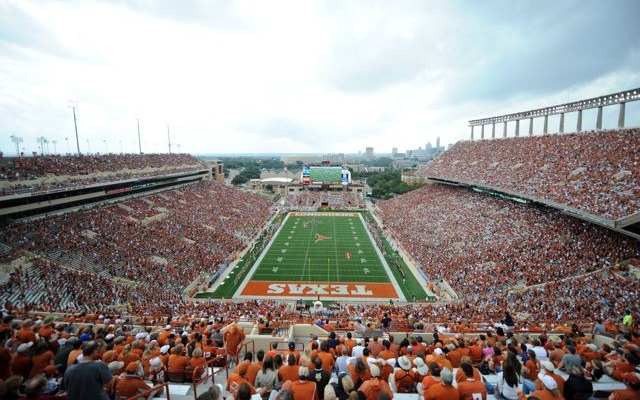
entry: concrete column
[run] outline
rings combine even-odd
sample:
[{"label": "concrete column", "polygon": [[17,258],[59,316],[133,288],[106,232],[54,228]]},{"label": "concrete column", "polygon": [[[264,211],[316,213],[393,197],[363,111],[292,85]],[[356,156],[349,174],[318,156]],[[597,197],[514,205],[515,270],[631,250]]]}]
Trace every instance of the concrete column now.
[{"label": "concrete column", "polygon": [[548,115],[545,115],[544,117],[543,134],[547,134],[548,132]]},{"label": "concrete column", "polygon": [[506,120],[503,124],[503,137],[506,138],[507,136],[507,122]]},{"label": "concrete column", "polygon": [[599,106],[598,109],[597,113],[596,128],[597,130],[601,130],[602,128],[602,116],[603,106]]},{"label": "concrete column", "polygon": [[532,136],[533,134],[533,117],[531,117],[529,121],[530,122],[529,125],[529,133],[528,131],[529,136]]},{"label": "concrete column", "polygon": [[560,115],[559,132],[560,134],[564,133],[564,113],[561,113]]},{"label": "concrete column", "polygon": [[474,139],[474,126],[471,126],[471,135],[470,140],[473,141]]},{"label": "concrete column", "polygon": [[520,120],[516,120],[516,124],[515,137],[519,137],[519,124]]},{"label": "concrete column", "polygon": [[621,102],[620,105],[619,115],[618,122],[618,128],[624,128],[625,124],[625,102]]},{"label": "concrete column", "polygon": [[495,123],[496,122],[492,123],[492,136],[491,136],[493,140],[495,137]]},{"label": "concrete column", "polygon": [[576,131],[579,132],[583,131],[582,130],[582,110],[578,110],[577,125]]},{"label": "concrete column", "polygon": [[484,123],[481,127],[481,139],[484,139],[484,127],[485,129]]}]

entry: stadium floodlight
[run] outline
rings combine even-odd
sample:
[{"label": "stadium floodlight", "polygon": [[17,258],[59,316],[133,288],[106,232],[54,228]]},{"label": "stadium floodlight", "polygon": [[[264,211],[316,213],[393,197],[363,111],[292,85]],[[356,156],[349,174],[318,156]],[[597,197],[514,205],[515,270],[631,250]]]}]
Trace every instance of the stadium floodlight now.
[{"label": "stadium floodlight", "polygon": [[170,128],[168,123],[167,125],[167,132],[168,142],[168,146],[169,154],[171,154],[171,145],[170,132]]},{"label": "stadium floodlight", "polygon": [[13,135],[10,136],[12,143],[13,141],[16,147],[16,157],[20,157],[21,155],[20,150],[19,152],[20,143],[24,142],[23,141],[23,138],[19,136]]},{"label": "stadium floodlight", "polygon": [[77,147],[77,153],[79,157],[81,155],[80,151],[78,134],[77,121],[76,112],[76,108],[78,108],[78,105],[77,100],[71,99],[69,101],[69,106],[72,108],[73,112],[74,124],[75,132]]},{"label": "stadium floodlight", "polygon": [[57,140],[52,140],[51,142],[53,143],[54,147],[54,154],[57,154]]},{"label": "stadium floodlight", "polygon": [[45,149],[44,145],[47,139],[44,137],[40,137],[36,139],[40,146],[41,154],[42,155],[44,155]]},{"label": "stadium floodlight", "polygon": [[140,118],[138,117],[136,117],[137,123],[138,142],[139,146],[139,154],[142,154],[141,145],[140,128],[140,124],[139,122]]}]

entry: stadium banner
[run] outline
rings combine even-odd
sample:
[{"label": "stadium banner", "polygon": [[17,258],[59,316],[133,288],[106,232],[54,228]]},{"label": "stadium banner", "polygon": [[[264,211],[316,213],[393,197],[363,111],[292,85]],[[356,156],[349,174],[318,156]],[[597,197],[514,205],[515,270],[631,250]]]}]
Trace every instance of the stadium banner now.
[{"label": "stadium banner", "polygon": [[287,282],[265,281],[249,281],[242,290],[241,295],[246,296],[290,297],[311,296],[320,296],[325,298],[340,297],[345,297],[379,299],[400,299],[394,287],[391,283],[339,283],[317,282]]}]

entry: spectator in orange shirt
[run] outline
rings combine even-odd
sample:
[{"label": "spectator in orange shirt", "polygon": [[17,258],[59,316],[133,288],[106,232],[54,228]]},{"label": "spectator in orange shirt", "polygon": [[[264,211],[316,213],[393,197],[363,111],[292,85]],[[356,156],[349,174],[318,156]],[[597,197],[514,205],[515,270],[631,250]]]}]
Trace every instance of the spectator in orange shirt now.
[{"label": "spectator in orange shirt", "polygon": [[257,394],[253,384],[248,381],[246,377],[248,369],[249,363],[248,361],[244,361],[239,364],[235,370],[229,377],[227,380],[227,390],[232,391],[236,388],[245,383],[249,384],[251,390],[251,394]]},{"label": "spectator in orange shirt", "polygon": [[241,329],[237,327],[236,323],[233,323],[229,329],[224,333],[224,339],[225,347],[230,362],[239,363],[239,353],[241,349],[242,344],[245,338],[245,334]]},{"label": "spectator in orange shirt", "polygon": [[55,354],[49,349],[48,345],[44,342],[40,342],[36,347],[36,354],[32,358],[32,362],[33,364],[30,375],[30,379],[44,372],[44,370],[47,366],[54,365]]},{"label": "spectator in orange shirt", "polygon": [[11,367],[13,374],[21,376],[25,381],[29,378],[32,367],[31,348],[33,344],[32,342],[20,344],[17,349],[17,353],[13,357],[11,363]]},{"label": "spectator in orange shirt", "polygon": [[381,379],[380,378],[380,370],[378,366],[374,364],[370,366],[371,378],[363,383],[358,390],[360,392],[364,395],[366,400],[378,400],[380,394],[385,393],[391,400],[393,397],[393,393],[390,388],[387,382]]},{"label": "spectator in orange shirt", "polygon": [[416,382],[415,378],[416,374],[411,370],[411,362],[407,356],[403,356],[398,359],[398,363],[397,365],[399,368],[395,370],[394,375],[394,381],[396,389],[398,393],[416,393]]},{"label": "spectator in orange shirt", "polygon": [[21,343],[27,343],[31,342],[34,343],[38,340],[33,329],[34,322],[30,319],[26,319],[22,324],[21,328],[16,332],[15,336],[17,340]]},{"label": "spectator in orange shirt", "polygon": [[291,381],[295,381],[298,377],[298,364],[297,366],[295,355],[290,354],[287,360],[287,364],[282,366],[278,370],[278,377],[281,382]]},{"label": "spectator in orange shirt", "polygon": [[453,380],[453,374],[448,368],[444,368],[441,373],[442,382],[434,385],[425,390],[424,397],[425,400],[459,400],[459,394],[457,389],[452,386]]},{"label": "spectator in orange shirt", "polygon": [[308,381],[309,368],[305,366],[300,366],[298,372],[299,380],[292,382],[289,388],[293,396],[293,400],[319,400],[316,384],[313,382]]},{"label": "spectator in orange shirt", "polygon": [[478,399],[487,400],[487,392],[484,383],[480,380],[476,380],[473,376],[473,367],[469,364],[462,364],[461,368],[466,376],[466,379],[459,383],[457,388],[459,395],[459,400],[480,400]]},{"label": "spectator in orange shirt", "polygon": [[204,357],[201,348],[195,348],[192,353],[192,357],[189,361],[189,365],[191,369],[196,377],[201,376],[206,370],[206,364],[207,360]]},{"label": "spectator in orange shirt", "polygon": [[127,365],[124,376],[117,378],[114,385],[117,398],[119,396],[129,398],[152,388],[144,382],[142,377],[139,373],[140,366],[138,362],[132,362]]},{"label": "spectator in orange shirt", "polygon": [[334,358],[329,349],[329,344],[327,340],[323,340],[320,346],[320,351],[317,356],[322,360],[322,368],[326,371],[330,373],[332,372],[335,364]]},{"label": "spectator in orange shirt", "polygon": [[184,348],[182,344],[177,344],[174,349],[174,354],[169,355],[168,366],[168,372],[184,372],[189,366],[189,360],[184,354]]}]

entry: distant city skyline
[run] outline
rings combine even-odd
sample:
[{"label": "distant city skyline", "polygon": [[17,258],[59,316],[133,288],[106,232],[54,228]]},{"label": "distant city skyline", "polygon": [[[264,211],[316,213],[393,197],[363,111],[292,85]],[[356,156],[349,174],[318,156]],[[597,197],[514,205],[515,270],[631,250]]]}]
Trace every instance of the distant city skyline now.
[{"label": "distant city skyline", "polygon": [[[7,0],[0,5],[0,151],[9,156],[17,151],[59,153],[108,153],[169,152],[169,132],[172,150],[193,154],[274,153],[365,153],[367,146],[389,154],[395,146],[400,154],[441,140],[441,148],[470,137],[469,120],[549,106],[640,87],[640,24],[640,2],[633,0],[489,1],[344,2],[276,0],[265,3],[233,1],[223,3],[122,1],[65,1]],[[640,126],[640,101],[627,108],[627,126]],[[603,128],[616,127],[616,109],[605,110]],[[595,110],[583,114],[583,129],[595,127]],[[558,119],[549,118],[550,132],[557,132]],[[575,127],[575,116],[568,115],[564,126]],[[611,29],[591,29],[595,26],[616,27]]]}]

